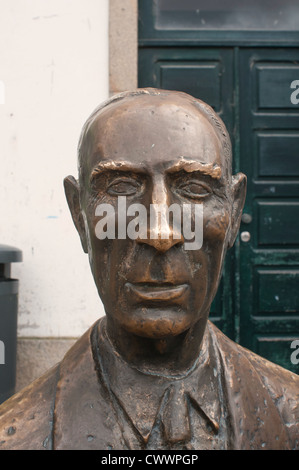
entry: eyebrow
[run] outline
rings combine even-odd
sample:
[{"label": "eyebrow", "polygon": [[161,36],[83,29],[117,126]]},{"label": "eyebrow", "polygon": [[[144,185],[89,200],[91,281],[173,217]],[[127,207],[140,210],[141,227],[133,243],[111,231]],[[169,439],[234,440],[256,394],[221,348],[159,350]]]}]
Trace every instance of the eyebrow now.
[{"label": "eyebrow", "polygon": [[146,169],[140,164],[140,166],[135,166],[137,165],[129,162],[117,161],[102,161],[97,164],[93,169],[90,176],[90,182],[100,174],[105,172],[114,171],[132,171],[140,173],[146,173]]},{"label": "eyebrow", "polygon": [[183,170],[188,173],[199,172],[205,175],[207,175],[214,179],[220,179],[222,173],[221,168],[218,164],[206,163],[195,160],[189,160],[183,157],[181,157],[180,161],[171,166],[167,168],[167,173],[173,173],[178,172]]},{"label": "eyebrow", "polygon": [[[180,161],[173,164],[166,168],[166,173],[176,173],[182,171],[189,173],[199,172],[212,178],[219,180],[222,174],[220,166],[218,164],[206,163],[194,160],[189,160],[183,157],[181,157]],[[132,171],[145,174],[146,170],[142,164],[138,165],[129,162],[119,161],[102,161],[97,164],[93,169],[90,176],[90,180],[91,182],[100,174],[111,171]]]}]

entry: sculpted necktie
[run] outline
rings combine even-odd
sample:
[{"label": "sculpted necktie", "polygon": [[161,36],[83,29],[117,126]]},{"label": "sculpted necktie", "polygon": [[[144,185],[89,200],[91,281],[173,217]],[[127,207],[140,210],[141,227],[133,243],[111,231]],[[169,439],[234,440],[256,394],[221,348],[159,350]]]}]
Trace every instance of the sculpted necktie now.
[{"label": "sculpted necktie", "polygon": [[191,437],[190,422],[188,410],[188,405],[186,393],[184,387],[183,382],[179,381],[172,384],[168,390],[168,400],[165,407],[162,419],[164,433],[166,441],[172,444],[180,442],[186,442],[190,441]]}]

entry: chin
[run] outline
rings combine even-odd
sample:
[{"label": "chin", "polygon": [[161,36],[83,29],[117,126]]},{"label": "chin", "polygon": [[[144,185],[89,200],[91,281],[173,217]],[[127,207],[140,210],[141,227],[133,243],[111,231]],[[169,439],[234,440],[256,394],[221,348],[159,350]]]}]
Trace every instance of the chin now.
[{"label": "chin", "polygon": [[133,314],[127,322],[123,317],[122,320],[122,327],[129,332],[138,336],[153,339],[164,339],[168,337],[173,337],[181,334],[190,329],[193,323],[191,316],[180,307],[175,306],[171,308],[159,307],[141,307],[135,310]]}]

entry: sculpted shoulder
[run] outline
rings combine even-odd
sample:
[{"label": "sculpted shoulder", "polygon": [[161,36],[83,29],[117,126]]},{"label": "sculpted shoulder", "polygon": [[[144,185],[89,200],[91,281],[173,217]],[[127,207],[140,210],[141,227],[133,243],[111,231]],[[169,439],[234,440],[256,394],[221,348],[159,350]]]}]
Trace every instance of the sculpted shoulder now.
[{"label": "sculpted shoulder", "polygon": [[242,348],[244,352],[247,356],[251,363],[258,372],[262,382],[267,389],[285,423],[290,431],[293,429],[297,436],[298,442],[299,444],[299,375],[295,374],[288,370],[259,356],[251,351]]},{"label": "sculpted shoulder", "polygon": [[[289,438],[290,448],[299,449],[299,376],[284,368],[260,356],[232,341],[227,337],[209,321],[209,327],[222,357],[226,377],[226,381],[233,392],[231,395],[233,400],[237,401],[241,395],[246,398],[246,402],[251,402],[254,406],[251,414],[260,417],[263,410],[269,415],[276,409]],[[244,406],[244,400],[242,406]]]},{"label": "sculpted shoulder", "polygon": [[51,448],[53,420],[53,414],[55,398],[56,386],[58,378],[59,364],[47,371],[44,375],[0,405],[0,450],[45,450]]},{"label": "sculpted shoulder", "polygon": [[[0,450],[49,450],[56,448],[55,443],[60,442],[60,438],[74,429],[81,428],[82,421],[86,415],[86,400],[90,399],[99,403],[100,409],[103,403],[99,398],[99,389],[91,350],[90,339],[91,327],[70,349],[61,361],[32,383],[0,405]],[[74,414],[73,409],[77,402],[83,403],[83,409],[78,409]],[[73,427],[72,418],[76,420],[77,425]],[[89,409],[92,414],[90,418],[92,420],[94,409]],[[72,443],[70,439],[68,446]]]}]

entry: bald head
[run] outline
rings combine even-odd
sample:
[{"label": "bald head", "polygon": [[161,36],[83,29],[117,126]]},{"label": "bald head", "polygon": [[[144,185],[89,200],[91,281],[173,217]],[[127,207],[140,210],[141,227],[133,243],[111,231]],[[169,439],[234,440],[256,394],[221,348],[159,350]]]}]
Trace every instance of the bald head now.
[{"label": "bald head", "polygon": [[85,173],[86,161],[94,153],[101,153],[101,147],[99,143],[101,137],[109,133],[114,135],[114,143],[119,146],[119,151],[114,149],[115,155],[109,155],[110,160],[114,156],[118,161],[121,156],[121,148],[125,145],[125,141],[134,139],[136,143],[136,158],[142,164],[143,157],[152,147],[160,145],[160,157],[162,161],[165,153],[164,147],[168,146],[167,139],[185,144],[184,156],[188,156],[188,145],[193,151],[197,148],[199,158],[202,152],[208,153],[215,151],[215,146],[219,148],[223,176],[231,180],[231,143],[225,125],[212,108],[205,103],[183,92],[160,90],[148,88],[125,92],[114,96],[96,108],[84,124],[81,134],[78,147],[78,158],[79,180],[83,183]]}]

